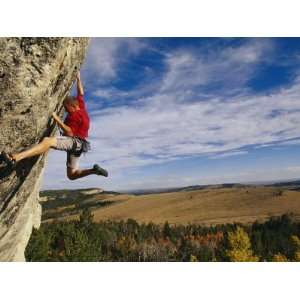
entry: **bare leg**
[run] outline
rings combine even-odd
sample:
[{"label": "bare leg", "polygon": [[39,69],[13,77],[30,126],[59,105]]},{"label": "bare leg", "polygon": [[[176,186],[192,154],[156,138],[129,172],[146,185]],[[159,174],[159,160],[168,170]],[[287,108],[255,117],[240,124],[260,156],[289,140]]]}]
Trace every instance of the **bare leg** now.
[{"label": "bare leg", "polygon": [[44,153],[48,151],[51,147],[55,147],[57,144],[56,138],[54,137],[45,137],[42,142],[25,151],[16,154],[12,154],[11,157],[17,162],[23,160],[23,159],[39,155]]},{"label": "bare leg", "polygon": [[70,180],[74,180],[87,176],[94,174],[96,174],[95,170],[93,169],[75,169],[68,167],[67,168],[67,175]]}]

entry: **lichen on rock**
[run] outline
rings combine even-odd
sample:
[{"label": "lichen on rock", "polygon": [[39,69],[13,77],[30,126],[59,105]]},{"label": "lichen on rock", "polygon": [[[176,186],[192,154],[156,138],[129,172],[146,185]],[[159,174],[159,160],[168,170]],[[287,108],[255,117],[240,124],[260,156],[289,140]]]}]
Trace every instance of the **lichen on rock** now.
[{"label": "lichen on rock", "polygon": [[[41,141],[44,137],[54,135],[55,128],[51,118],[52,111],[61,112],[62,102],[70,90],[76,71],[83,62],[88,43],[88,38],[0,38],[0,151],[4,150],[8,152],[19,152]],[[15,171],[6,174],[4,167],[0,165],[0,261],[24,261],[24,251],[30,236],[33,226],[38,228],[41,218],[41,209],[38,201],[39,189],[45,164],[46,154],[38,157],[27,159],[19,163]]]}]

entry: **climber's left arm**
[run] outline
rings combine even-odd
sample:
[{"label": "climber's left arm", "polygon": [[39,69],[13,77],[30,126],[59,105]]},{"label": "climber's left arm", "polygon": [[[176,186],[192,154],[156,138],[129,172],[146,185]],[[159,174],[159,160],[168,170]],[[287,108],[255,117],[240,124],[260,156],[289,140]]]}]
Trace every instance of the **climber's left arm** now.
[{"label": "climber's left arm", "polygon": [[82,96],[84,95],[84,91],[80,76],[80,72],[78,71],[76,75],[77,92],[77,96]]},{"label": "climber's left arm", "polygon": [[84,109],[86,109],[84,99],[83,100],[84,91],[82,83],[80,77],[80,72],[78,71],[76,76],[77,88],[77,97],[76,97],[78,101],[80,109],[86,110]]}]

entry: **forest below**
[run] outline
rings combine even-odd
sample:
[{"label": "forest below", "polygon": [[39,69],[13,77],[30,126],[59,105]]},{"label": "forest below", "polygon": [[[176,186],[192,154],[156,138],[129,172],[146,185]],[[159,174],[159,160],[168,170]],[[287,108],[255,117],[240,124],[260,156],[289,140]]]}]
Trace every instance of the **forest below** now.
[{"label": "forest below", "polygon": [[27,261],[116,261],[139,262],[167,262],[171,261],[198,262],[275,261],[300,261],[300,222],[296,221],[291,215],[284,215],[277,217],[272,217],[264,223],[255,222],[250,225],[236,223],[211,226],[203,226],[195,224],[183,225],[171,225],[167,222],[163,225],[148,223],[139,223],[132,219],[117,221],[106,221],[94,222],[90,211],[85,209],[78,220],[58,221],[43,224],[39,230],[34,230],[25,253]]}]

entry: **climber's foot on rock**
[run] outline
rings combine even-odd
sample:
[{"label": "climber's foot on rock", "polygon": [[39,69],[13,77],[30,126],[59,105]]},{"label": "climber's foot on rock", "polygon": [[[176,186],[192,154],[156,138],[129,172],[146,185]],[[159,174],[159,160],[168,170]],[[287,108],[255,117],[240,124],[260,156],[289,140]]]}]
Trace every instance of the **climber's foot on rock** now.
[{"label": "climber's foot on rock", "polygon": [[105,169],[101,168],[98,164],[95,164],[93,167],[94,172],[95,170],[95,174],[103,176],[108,177],[108,173]]},{"label": "climber's foot on rock", "polygon": [[0,162],[4,162],[7,166],[10,169],[14,169],[16,165],[16,163],[15,159],[12,158],[11,155],[10,155],[4,151],[3,150],[0,154]]}]

